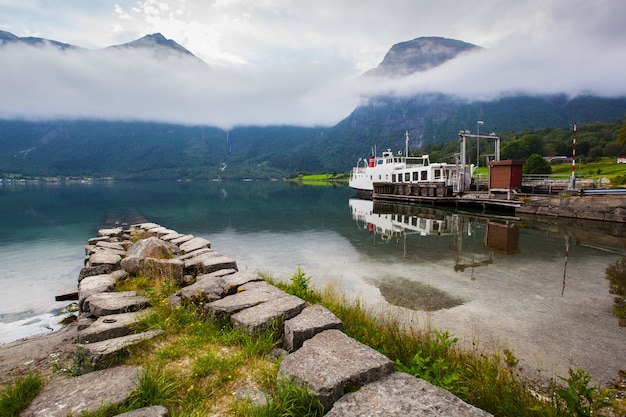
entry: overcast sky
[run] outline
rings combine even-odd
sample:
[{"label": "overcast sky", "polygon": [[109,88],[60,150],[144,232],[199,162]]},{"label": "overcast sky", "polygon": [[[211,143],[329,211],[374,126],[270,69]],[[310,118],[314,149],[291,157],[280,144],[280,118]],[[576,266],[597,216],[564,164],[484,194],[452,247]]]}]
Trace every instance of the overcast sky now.
[{"label": "overcast sky", "polygon": [[[571,96],[590,93],[607,97],[626,96],[626,1],[622,0],[255,0],[97,0],[0,0],[0,29],[17,35],[43,37],[93,50],[128,42],[157,31],[175,41],[209,64],[201,67],[178,59],[156,58],[148,54],[129,58],[125,52],[99,54],[28,48],[0,50],[0,117],[41,118],[68,117],[153,120],[231,127],[238,124],[280,124],[333,125],[348,115],[364,97],[379,93],[412,94],[423,92],[443,92],[469,99],[489,99],[517,93],[565,93]],[[397,80],[367,80],[359,75],[378,65],[393,44],[423,36],[441,36],[480,45],[484,50],[461,57],[438,68]]]}]

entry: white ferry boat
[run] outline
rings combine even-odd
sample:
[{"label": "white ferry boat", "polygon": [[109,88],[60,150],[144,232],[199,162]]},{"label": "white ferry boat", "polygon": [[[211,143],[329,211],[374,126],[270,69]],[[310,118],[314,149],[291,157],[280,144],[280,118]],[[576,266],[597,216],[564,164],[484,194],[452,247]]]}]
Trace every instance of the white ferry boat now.
[{"label": "white ferry boat", "polygon": [[[374,189],[374,183],[443,183],[446,187],[450,187],[455,194],[470,188],[471,178],[469,168],[460,164],[438,163],[431,163],[427,154],[417,157],[405,156],[409,153],[405,151],[405,155],[396,155],[389,149],[379,157],[372,154],[368,160],[360,159],[352,170],[349,182],[350,187],[362,193],[371,193]],[[406,137],[408,145],[408,131]]]}]

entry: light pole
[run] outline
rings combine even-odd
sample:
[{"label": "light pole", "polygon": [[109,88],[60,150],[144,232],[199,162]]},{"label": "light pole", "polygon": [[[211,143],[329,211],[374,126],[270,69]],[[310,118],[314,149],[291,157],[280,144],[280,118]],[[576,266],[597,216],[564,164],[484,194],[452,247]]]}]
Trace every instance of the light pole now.
[{"label": "light pole", "polygon": [[477,150],[476,171],[476,186],[477,192],[479,189],[479,175],[478,171],[480,154],[479,152],[480,148],[480,126],[484,124],[484,122],[479,120],[478,122],[477,120]]},{"label": "light pole", "polygon": [[477,158],[476,165],[478,168],[479,164],[479,154],[480,136],[480,126],[484,124],[484,122],[482,121],[477,121]]}]

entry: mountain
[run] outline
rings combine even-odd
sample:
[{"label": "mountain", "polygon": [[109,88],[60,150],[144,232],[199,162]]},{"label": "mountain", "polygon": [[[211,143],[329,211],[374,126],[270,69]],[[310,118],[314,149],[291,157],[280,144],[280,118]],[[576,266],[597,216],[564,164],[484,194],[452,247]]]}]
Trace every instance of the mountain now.
[{"label": "mountain", "polygon": [[383,60],[377,67],[366,72],[365,76],[386,76],[399,77],[406,76],[419,71],[425,71],[440,65],[454,58],[463,53],[470,52],[481,48],[472,44],[457,40],[439,37],[421,37],[408,41],[394,44],[385,56]]},{"label": "mountain", "polygon": [[173,40],[165,38],[161,33],[154,33],[130,42],[118,45],[111,46],[106,49],[113,50],[147,50],[159,57],[164,57],[176,54],[180,54],[184,56],[192,58],[206,65],[206,63],[182,46]]},{"label": "mountain", "polygon": [[[568,128],[576,120],[579,127],[598,122],[613,123],[626,115],[626,98],[609,99],[590,96],[569,98],[564,95],[540,96],[514,96],[492,101],[467,102],[441,94],[420,94],[409,97],[381,96],[371,97],[335,126],[326,129],[289,126],[244,126],[225,131],[211,126],[183,126],[161,123],[78,120],[56,120],[40,122],[13,120],[0,120],[0,177],[16,174],[40,176],[76,176],[113,177],[125,179],[149,179],[280,178],[294,172],[346,172],[361,158],[369,156],[372,148],[403,150],[405,131],[410,132],[410,148],[421,148],[458,140],[458,130],[475,129],[477,120],[483,120],[485,132],[521,132],[529,129],[554,128]],[[479,47],[467,43],[444,38],[428,37],[395,44],[377,67],[365,73],[364,77],[404,77],[419,71],[426,71]],[[125,44],[113,46],[106,50],[148,51],[162,58],[174,54],[194,57],[191,53],[174,41],[156,33]],[[38,38],[20,38],[7,32],[0,32],[0,54],[3,45],[14,43],[18,45],[42,45],[48,43],[62,49],[75,48],[71,45]],[[581,140],[580,155],[594,147],[604,148],[615,137],[591,135]]]},{"label": "mountain", "polygon": [[61,50],[74,49],[81,49],[76,46],[52,40],[42,38],[34,37],[19,37],[9,32],[3,31],[0,30],[0,47],[13,44],[14,45],[22,45],[35,46],[39,47],[49,45],[55,46]]}]

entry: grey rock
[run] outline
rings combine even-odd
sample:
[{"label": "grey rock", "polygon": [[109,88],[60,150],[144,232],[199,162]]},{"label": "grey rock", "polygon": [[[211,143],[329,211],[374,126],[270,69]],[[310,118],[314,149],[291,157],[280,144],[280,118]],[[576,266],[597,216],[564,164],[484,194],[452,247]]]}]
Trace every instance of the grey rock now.
[{"label": "grey rock", "polygon": [[174,231],[169,231],[171,232],[160,237],[162,240],[166,241],[170,241],[174,239],[176,239],[182,236],[178,232]]},{"label": "grey rock", "polygon": [[[210,273],[205,275],[218,276],[219,276],[223,277],[229,275],[234,274],[239,271],[236,270],[236,269],[229,268],[225,268],[227,269],[221,269]],[[262,278],[258,279],[261,280],[262,280]]]},{"label": "grey rock", "polygon": [[134,224],[136,225],[131,225],[131,228],[139,229],[148,230],[155,228],[161,227],[160,225],[155,223],[149,222],[144,222],[146,223]]},{"label": "grey rock", "polygon": [[98,246],[87,246],[85,249],[87,254],[91,257],[93,254],[98,253],[102,253],[112,255],[117,255],[121,257],[122,258],[126,256],[126,251],[123,249],[116,249]]},{"label": "grey rock", "polygon": [[169,413],[168,409],[162,406],[150,406],[152,407],[147,407],[131,411],[113,416],[116,417],[170,417],[170,413]]},{"label": "grey rock", "polygon": [[89,261],[89,266],[95,266],[107,264],[110,265],[119,266],[122,258],[119,254],[112,253],[104,251],[97,251],[90,256]]},{"label": "grey rock", "polygon": [[304,341],[310,339],[316,334],[326,330],[332,329],[343,330],[343,324],[339,318],[323,306],[316,304],[305,308],[300,314],[284,322],[284,348],[288,351],[293,351],[298,349],[303,345]]},{"label": "grey rock", "polygon": [[182,235],[174,239],[170,240],[170,242],[177,245],[181,245],[181,244],[186,242],[194,238],[194,236],[190,234],[186,235]]},{"label": "grey rock", "polygon": [[327,411],[335,401],[345,394],[347,389],[357,387],[379,379],[394,371],[394,364],[388,358],[371,348],[356,341],[337,329],[323,331],[305,342],[301,348],[282,360],[279,370],[279,378],[288,378],[309,388],[314,396],[320,401]]},{"label": "grey rock", "polygon": [[126,250],[122,244],[118,242],[111,242],[107,240],[101,240],[97,242],[96,242],[95,246],[97,247],[115,250],[125,252]]},{"label": "grey rock", "polygon": [[435,386],[423,380],[404,373],[395,372],[379,380],[363,386],[359,391],[347,394],[338,400],[326,415],[328,417],[353,417],[362,416],[377,417],[398,416],[438,416],[461,417],[488,417],[490,414],[466,403],[446,390]]},{"label": "grey rock", "polygon": [[72,301],[77,300],[79,299],[78,294],[78,290],[77,288],[73,288],[71,289],[67,289],[60,292],[55,296],[55,301]]},{"label": "grey rock", "polygon": [[106,236],[98,236],[100,237],[96,237],[88,239],[88,244],[91,245],[95,245],[98,243],[96,242],[105,241],[109,241],[110,237]]},{"label": "grey rock", "polygon": [[203,238],[199,237],[195,237],[185,242],[180,244],[180,249],[182,253],[192,252],[199,249],[204,248],[210,248],[211,246],[210,242]]},{"label": "grey rock", "polygon": [[142,258],[148,258],[148,257],[164,259],[170,257],[179,253],[179,250],[177,246],[169,242],[164,241],[155,237],[150,237],[148,238],[139,240],[128,249],[127,254],[128,257],[135,256]]},{"label": "grey rock", "polygon": [[108,339],[120,337],[133,333],[132,326],[146,316],[151,313],[151,309],[134,312],[109,315],[100,317],[88,327],[78,332],[79,343],[93,343]]},{"label": "grey rock", "polygon": [[264,281],[259,282],[251,282],[241,286],[236,294],[231,295],[210,303],[206,307],[209,312],[215,314],[232,314],[242,310],[268,301],[274,298],[282,297],[288,295],[285,292],[271,285]]},{"label": "grey rock", "polygon": [[128,347],[149,339],[165,334],[163,330],[158,329],[111,339],[93,343],[83,344],[77,344],[78,351],[83,353],[89,362],[86,368],[83,368],[83,371],[88,371],[97,368],[110,361],[115,354]]},{"label": "grey rock", "polygon": [[238,312],[231,316],[231,320],[233,324],[242,328],[249,334],[253,334],[269,328],[273,325],[275,325],[282,330],[283,322],[299,314],[304,308],[306,304],[303,300],[298,297],[291,295],[287,295],[282,297],[272,299],[265,302]]},{"label": "grey rock", "polygon": [[110,274],[101,274],[103,275],[90,276],[85,278],[79,283],[78,290],[78,298],[81,311],[89,311],[85,309],[84,303],[86,299],[95,294],[112,291],[115,287],[117,282],[116,278]]},{"label": "grey rock", "polygon": [[227,295],[229,290],[229,287],[222,277],[206,276],[203,275],[198,277],[195,283],[181,289],[176,292],[176,295],[181,297],[185,301],[196,301],[209,302],[218,300]]},{"label": "grey rock", "polygon": [[[254,282],[263,281],[262,277],[255,273],[245,272],[239,272],[234,269],[221,269],[223,270],[216,271],[207,275],[221,275],[230,288],[229,292],[233,293],[240,287],[248,283]],[[229,272],[228,275],[224,273]]]},{"label": "grey rock", "polygon": [[121,404],[129,397],[136,386],[138,381],[137,375],[138,369],[133,367],[125,366],[120,366],[68,379],[57,380],[53,383],[47,384],[21,415],[25,417],[65,417],[70,414],[76,416],[83,412],[94,412],[104,404]]},{"label": "grey rock", "polygon": [[88,266],[82,268],[79,274],[78,280],[79,284],[85,277],[98,275],[107,274],[112,272],[118,269],[118,265],[106,264],[102,264],[104,265]]},{"label": "grey rock", "polygon": [[183,261],[198,257],[205,254],[216,254],[218,253],[209,248],[205,247],[203,247],[203,248],[177,256],[176,259]]},{"label": "grey rock", "polygon": [[123,229],[121,228],[113,228],[109,229],[102,229],[98,230],[98,236],[103,237],[118,237],[122,235],[123,233]]},{"label": "grey rock", "polygon": [[83,306],[83,311],[88,311],[96,317],[100,317],[113,314],[117,314],[137,311],[145,308],[150,305],[147,297],[137,296],[132,290],[127,292],[109,292],[94,294],[85,299]]}]

